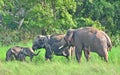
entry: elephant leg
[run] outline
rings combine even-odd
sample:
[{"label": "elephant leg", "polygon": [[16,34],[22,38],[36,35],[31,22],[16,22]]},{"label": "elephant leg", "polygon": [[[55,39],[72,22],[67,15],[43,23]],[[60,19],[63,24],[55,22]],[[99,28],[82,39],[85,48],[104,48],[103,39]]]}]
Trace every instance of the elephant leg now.
[{"label": "elephant leg", "polygon": [[104,59],[107,63],[108,61],[108,53],[109,52],[105,51]]},{"label": "elephant leg", "polygon": [[21,57],[21,61],[25,61],[25,55],[22,55]]},{"label": "elephant leg", "polygon": [[84,54],[86,58],[87,61],[89,61],[90,55],[90,50],[84,50]]},{"label": "elephant leg", "polygon": [[30,61],[32,61],[33,56],[30,56]]},{"label": "elephant leg", "polygon": [[11,61],[14,60],[14,56],[12,54],[11,59]]},{"label": "elephant leg", "polygon": [[79,64],[81,62],[82,50],[82,48],[76,47],[75,46],[75,51],[76,59],[78,62]]},{"label": "elephant leg", "polygon": [[100,57],[104,57],[104,59],[107,63],[108,61],[108,55],[107,48],[105,49],[99,50],[99,53],[98,53]]},{"label": "elephant leg", "polygon": [[70,59],[72,59],[73,55],[74,49],[73,47],[70,47],[69,52]]},{"label": "elephant leg", "polygon": [[19,60],[19,59],[18,55],[15,55],[14,53],[15,60]]},{"label": "elephant leg", "polygon": [[7,61],[11,60],[12,62],[13,56],[11,54],[10,56],[6,56],[6,61]]},{"label": "elephant leg", "polygon": [[6,61],[12,61],[13,59],[13,52],[12,54],[11,50],[8,50],[6,54]]},{"label": "elephant leg", "polygon": [[52,59],[52,53],[53,53],[50,47],[48,47],[50,46],[46,47],[46,50],[45,57],[47,61]]},{"label": "elephant leg", "polygon": [[45,57],[46,62],[47,61],[51,61],[52,58],[50,54],[48,55],[46,52]]},{"label": "elephant leg", "polygon": [[24,54],[20,52],[18,55],[17,60],[22,61],[24,61],[24,57],[25,55]]}]

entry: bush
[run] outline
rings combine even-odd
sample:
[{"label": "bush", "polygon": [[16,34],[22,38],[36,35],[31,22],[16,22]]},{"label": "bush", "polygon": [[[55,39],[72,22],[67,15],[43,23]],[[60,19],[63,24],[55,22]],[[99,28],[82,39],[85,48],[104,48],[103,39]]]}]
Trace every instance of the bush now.
[{"label": "bush", "polygon": [[113,46],[118,47],[116,46],[120,46],[120,36],[118,35],[114,36],[111,37]]},{"label": "bush", "polygon": [[23,43],[27,42],[33,38],[34,38],[35,34],[36,33],[31,34],[33,33],[29,31],[24,29],[23,31],[23,29],[19,31],[17,30],[3,29],[2,30],[0,33],[0,39],[1,45],[6,45],[15,44],[21,41],[25,42]]}]

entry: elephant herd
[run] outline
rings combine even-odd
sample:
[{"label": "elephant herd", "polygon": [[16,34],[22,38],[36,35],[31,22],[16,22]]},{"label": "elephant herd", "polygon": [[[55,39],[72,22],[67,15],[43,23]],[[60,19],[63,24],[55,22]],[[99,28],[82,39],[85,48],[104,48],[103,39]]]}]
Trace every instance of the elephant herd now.
[{"label": "elephant herd", "polygon": [[95,28],[91,27],[82,27],[84,28],[73,29],[69,29],[65,35],[64,34],[60,34],[46,35],[47,36],[43,35],[39,35],[35,38],[33,43],[32,48],[28,48],[17,46],[11,48],[7,51],[6,56],[6,61],[12,60],[14,58],[17,60],[24,61],[26,56],[29,56],[31,61],[32,61],[33,56],[34,56],[38,55],[40,51],[36,54],[33,52],[35,51],[42,48],[45,48],[46,52],[45,50],[45,59],[47,60],[51,60],[53,54],[59,56],[63,56],[67,58],[69,61],[69,55],[70,57],[73,53],[74,51],[76,58],[76,59],[79,63],[81,60],[81,56],[83,51],[85,56],[85,57],[87,61],[88,61],[90,57],[90,53],[92,52],[96,52],[101,58],[102,56],[107,63],[108,61],[108,51],[111,50],[112,46],[111,40],[110,39],[108,35],[104,32]]}]

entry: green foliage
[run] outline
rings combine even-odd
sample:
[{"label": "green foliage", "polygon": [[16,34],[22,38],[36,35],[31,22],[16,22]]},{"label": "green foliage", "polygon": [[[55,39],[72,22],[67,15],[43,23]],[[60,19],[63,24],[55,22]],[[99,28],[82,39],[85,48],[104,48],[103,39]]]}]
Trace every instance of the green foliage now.
[{"label": "green foliage", "polygon": [[[42,30],[43,29],[47,30],[50,29],[53,27],[53,16],[51,11],[49,5],[47,5],[43,7],[42,6],[41,4],[36,4],[30,11],[27,16],[28,18],[28,22],[26,24],[27,28],[34,27],[35,26]],[[49,30],[49,31],[50,31],[51,30]]]},{"label": "green foliage", "polygon": [[77,21],[79,21],[78,25],[76,26],[81,27],[91,27],[91,26],[95,28],[97,28],[101,30],[104,30],[105,29],[98,20],[94,21],[93,20],[89,18],[85,18],[81,17],[82,18],[78,18]]},{"label": "green foliage", "polygon": [[20,42],[21,41],[25,43],[26,43],[35,37],[35,36],[32,35],[38,35],[33,32],[27,32],[29,31],[24,29],[17,31],[19,30],[14,30],[14,31],[10,29],[2,29],[0,36],[0,45],[7,45],[7,46],[11,45],[15,45],[15,44]]},{"label": "green foliage", "polygon": [[111,37],[113,45],[114,46],[116,46],[114,47],[120,46],[120,35],[115,35],[117,36],[113,36]]},{"label": "green foliage", "polygon": [[[120,73],[120,69],[119,65],[120,67],[119,61],[120,63],[120,52],[119,47],[115,48],[113,47],[111,51],[110,53],[109,51],[109,62],[107,63],[102,60],[101,59],[96,53],[91,52],[91,58],[89,62],[87,62],[83,54],[82,57],[82,61],[79,65],[75,59],[73,59],[68,62],[65,57],[58,56],[54,56],[52,61],[51,62],[47,61],[45,61],[44,54],[45,52],[42,48],[40,53],[39,55],[34,57],[32,62],[29,61],[29,58],[26,59],[26,62],[14,61],[10,62],[6,62],[5,60],[5,56],[6,52],[9,48],[13,46],[13,45],[9,46],[0,46],[1,50],[0,51],[1,55],[0,53],[0,75],[88,75],[89,72],[89,75],[109,75],[107,74],[112,75],[119,75]],[[21,43],[19,44],[15,44],[17,45],[24,46],[22,47],[28,46],[26,47],[31,47],[31,42],[30,42],[26,44]]]},{"label": "green foliage", "polygon": [[[18,31],[17,33],[21,34],[25,32],[21,30],[25,30],[27,31],[26,34],[32,33],[33,35],[31,36],[36,36],[36,34],[42,34],[46,35],[47,34],[62,33],[64,34],[68,28],[75,28],[91,26],[105,31],[107,33],[112,37],[118,38],[120,33],[120,10],[120,1],[118,0],[95,0],[33,0],[0,0],[0,19],[2,14],[2,20],[0,20],[0,32],[1,30],[3,33],[2,29],[6,29],[10,30],[11,33],[8,34],[10,34],[14,33],[17,29]],[[28,35],[29,37],[32,35]],[[114,39],[115,38],[111,39],[114,40]],[[115,43],[114,41],[113,43]]]}]

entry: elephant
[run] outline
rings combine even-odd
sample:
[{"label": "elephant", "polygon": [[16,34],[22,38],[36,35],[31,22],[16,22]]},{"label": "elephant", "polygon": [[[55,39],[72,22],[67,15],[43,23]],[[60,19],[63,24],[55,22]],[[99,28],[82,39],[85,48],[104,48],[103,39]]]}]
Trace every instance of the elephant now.
[{"label": "elephant", "polygon": [[11,61],[15,58],[17,60],[24,61],[26,56],[29,56],[31,61],[32,61],[33,56],[37,56],[38,55],[40,51],[36,54],[34,52],[32,49],[32,48],[25,47],[15,46],[9,49],[8,50],[6,53],[6,61],[10,61],[11,59]]},{"label": "elephant", "polygon": [[22,47],[19,46],[15,46],[9,49],[8,50],[6,53],[6,61],[10,61],[11,59],[11,61],[15,58],[17,60],[19,52],[22,50]]},{"label": "elephant", "polygon": [[75,53],[76,59],[78,62],[79,64],[81,60],[82,50],[84,50],[84,54],[87,60],[88,61],[90,57],[90,52],[96,52],[100,57],[104,57],[104,59],[107,63],[108,59],[108,51],[111,50],[112,46],[112,45],[111,41],[109,37],[105,32],[92,27],[82,27],[84,28],[73,29],[69,29],[66,34],[65,36],[65,40],[70,44],[68,45],[72,45],[75,46]]},{"label": "elephant", "polygon": [[23,48],[23,50],[19,52],[18,56],[18,60],[23,61],[25,61],[25,57],[28,56],[30,57],[30,61],[32,61],[33,56],[37,56],[40,52],[39,50],[37,54],[33,53],[35,52],[31,49],[33,48],[29,48],[25,47],[27,48]]},{"label": "elephant", "polygon": [[67,58],[69,61],[69,57],[70,53],[69,54],[70,50],[69,52],[70,47],[66,44],[69,44],[65,41],[64,36],[66,35],[60,34],[55,34],[51,35],[46,35],[48,36],[39,35],[36,37],[33,43],[33,47],[32,45],[33,50],[36,50],[41,48],[45,48],[46,51],[45,56],[46,60],[51,60],[53,54],[57,55],[58,56],[63,56]]}]

